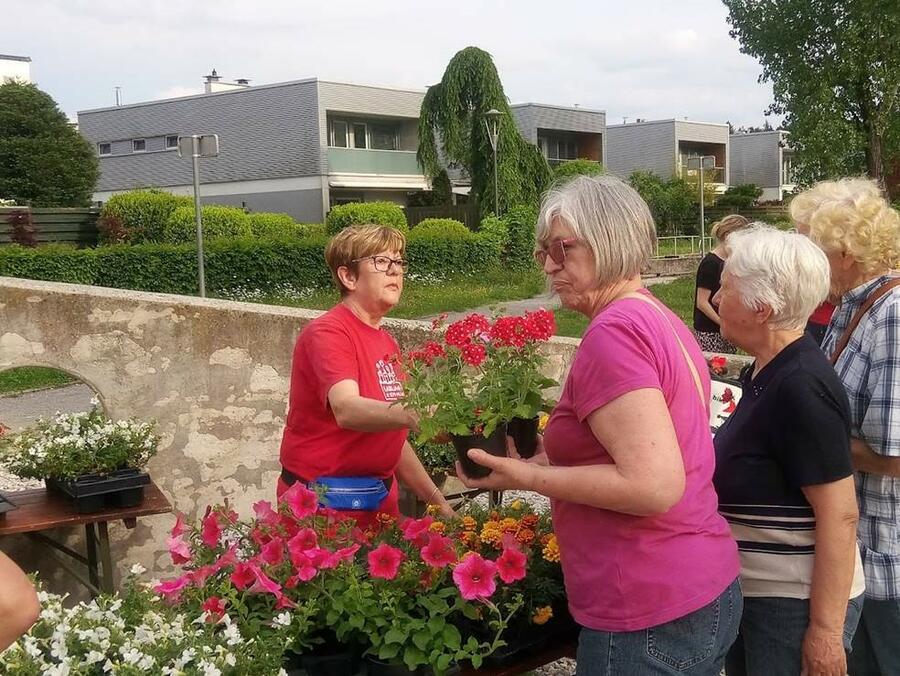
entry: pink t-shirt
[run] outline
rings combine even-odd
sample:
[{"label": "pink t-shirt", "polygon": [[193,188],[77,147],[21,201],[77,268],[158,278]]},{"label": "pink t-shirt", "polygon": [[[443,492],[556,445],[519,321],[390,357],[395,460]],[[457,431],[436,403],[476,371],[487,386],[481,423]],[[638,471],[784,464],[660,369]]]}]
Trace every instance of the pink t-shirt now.
[{"label": "pink t-shirt", "polygon": [[[707,411],[700,404],[697,389],[672,327],[659,312],[641,300],[624,298],[609,305],[596,316],[586,330],[557,405],[550,418],[545,435],[545,446],[552,465],[583,466],[614,462],[594,436],[586,420],[592,412],[632,390],[651,388],[663,391],[682,452],[687,484],[682,499],[664,515],[641,517],[560,500],[552,500],[553,521],[559,544],[570,609],[578,624],[596,630],[616,632],[641,630],[682,617],[714,601],[739,574],[738,552],[728,526],[717,510],[718,500],[712,484],[714,453]],[[710,383],[706,362],[691,333],[673,313],[664,309],[697,367],[708,402]]]}]

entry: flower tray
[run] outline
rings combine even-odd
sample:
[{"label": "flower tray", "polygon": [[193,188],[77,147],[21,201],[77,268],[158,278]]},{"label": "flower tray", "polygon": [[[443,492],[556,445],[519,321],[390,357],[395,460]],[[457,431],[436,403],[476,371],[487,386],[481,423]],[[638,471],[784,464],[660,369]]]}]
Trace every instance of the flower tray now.
[{"label": "flower tray", "polygon": [[132,507],[140,504],[143,499],[145,487],[151,482],[147,473],[134,469],[123,469],[114,471],[106,475],[83,475],[73,479],[65,479],[45,478],[47,489],[61,493],[73,501],[76,509],[80,513],[88,513],[110,508],[119,508]]},{"label": "flower tray", "polygon": [[6,512],[11,511],[19,507],[0,492],[0,518],[5,516]]},{"label": "flower tray", "polygon": [[546,649],[551,643],[557,643],[562,639],[577,639],[580,628],[568,613],[567,608],[559,611],[560,615],[552,619],[545,625],[529,625],[520,632],[516,633],[510,631],[509,635],[504,637],[506,644],[484,659],[485,665],[496,667],[503,667]]}]

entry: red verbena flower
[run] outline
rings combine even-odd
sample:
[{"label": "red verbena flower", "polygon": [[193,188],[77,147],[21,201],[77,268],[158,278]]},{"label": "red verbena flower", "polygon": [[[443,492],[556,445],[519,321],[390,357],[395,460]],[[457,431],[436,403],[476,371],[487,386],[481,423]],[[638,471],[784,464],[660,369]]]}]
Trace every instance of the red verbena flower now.
[{"label": "red verbena flower", "polygon": [[483,363],[487,355],[486,348],[480,344],[466,344],[461,350],[463,360],[468,364],[472,366],[478,366]]},{"label": "red verbena flower", "polygon": [[526,312],[524,319],[527,334],[530,339],[536,341],[545,341],[550,339],[556,332],[556,328],[554,314],[550,311],[543,308],[533,312]]},{"label": "red verbena flower", "polygon": [[368,554],[368,562],[369,572],[372,577],[390,580],[394,579],[398,573],[399,567],[404,557],[402,551],[389,545],[382,543]]}]

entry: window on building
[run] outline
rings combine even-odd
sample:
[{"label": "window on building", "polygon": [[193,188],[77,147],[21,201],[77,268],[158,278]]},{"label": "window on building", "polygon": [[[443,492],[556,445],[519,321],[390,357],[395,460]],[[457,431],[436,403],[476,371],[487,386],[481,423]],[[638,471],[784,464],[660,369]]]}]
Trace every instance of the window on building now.
[{"label": "window on building", "polygon": [[101,156],[111,155],[111,143],[98,143],[98,154]]},{"label": "window on building", "polygon": [[364,123],[352,123],[353,139],[353,147],[359,149],[365,149],[368,147],[367,140],[367,125]]},{"label": "window on building", "polygon": [[144,152],[146,149],[146,139],[132,139],[132,152],[136,153],[140,152]]},{"label": "window on building", "polygon": [[370,134],[371,148],[378,150],[398,150],[398,136],[396,127],[391,125],[379,124],[371,124]]},{"label": "window on building", "polygon": [[346,122],[334,120],[331,124],[331,146],[344,148],[348,147],[348,126]]},{"label": "window on building", "polygon": [[793,161],[793,156],[789,154],[784,154],[782,158],[781,184],[795,184],[796,182],[794,174]]},{"label": "window on building", "polygon": [[178,135],[166,135],[165,146],[167,150],[178,149]]}]

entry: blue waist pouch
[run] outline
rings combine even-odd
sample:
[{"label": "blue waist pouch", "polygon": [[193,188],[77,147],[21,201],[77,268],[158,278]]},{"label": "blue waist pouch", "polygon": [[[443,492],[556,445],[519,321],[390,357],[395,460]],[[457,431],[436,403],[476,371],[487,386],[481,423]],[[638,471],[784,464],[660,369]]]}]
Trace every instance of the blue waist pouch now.
[{"label": "blue waist pouch", "polygon": [[341,511],[376,511],[389,493],[385,480],[373,477],[320,477],[309,485],[314,490],[321,486],[326,489],[321,501],[322,506]]}]

